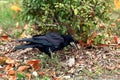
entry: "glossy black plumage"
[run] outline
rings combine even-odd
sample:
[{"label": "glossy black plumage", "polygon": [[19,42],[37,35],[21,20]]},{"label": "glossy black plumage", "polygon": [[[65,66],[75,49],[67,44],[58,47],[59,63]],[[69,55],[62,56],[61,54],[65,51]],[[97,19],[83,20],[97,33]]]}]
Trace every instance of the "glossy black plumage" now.
[{"label": "glossy black plumage", "polygon": [[52,52],[62,49],[66,46],[70,44],[70,42],[74,42],[74,40],[72,36],[70,35],[60,35],[59,33],[51,32],[53,33],[48,33],[44,35],[40,35],[34,36],[31,38],[27,38],[20,40],[17,41],[24,42],[25,41],[26,42],[30,42],[27,44],[23,44],[15,47],[15,50],[19,49],[32,48],[37,48],[41,51],[46,53],[47,55],[51,56],[51,52]]}]

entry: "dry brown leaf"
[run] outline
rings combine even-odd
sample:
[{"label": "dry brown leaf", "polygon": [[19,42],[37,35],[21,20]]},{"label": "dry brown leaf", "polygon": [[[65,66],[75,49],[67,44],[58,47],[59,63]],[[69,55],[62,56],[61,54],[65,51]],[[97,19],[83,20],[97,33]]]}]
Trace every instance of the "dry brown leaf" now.
[{"label": "dry brown leaf", "polygon": [[38,74],[42,76],[43,76],[47,73],[45,72],[39,72]]},{"label": "dry brown leaf", "polygon": [[0,77],[3,78],[7,78],[9,77],[5,74],[0,74]]},{"label": "dry brown leaf", "polygon": [[0,38],[0,41],[10,41],[12,39],[6,34],[4,32]]},{"label": "dry brown leaf", "polygon": [[80,65],[85,63],[83,62],[85,61],[78,61],[78,62]]},{"label": "dry brown leaf", "polygon": [[6,63],[9,64],[15,64],[16,63],[15,60],[11,59],[12,58],[7,58]]},{"label": "dry brown leaf", "polygon": [[57,77],[52,77],[52,80],[63,80],[60,76],[59,78]]},{"label": "dry brown leaf", "polygon": [[15,75],[15,70],[8,70],[7,75]]},{"label": "dry brown leaf", "polygon": [[96,32],[93,32],[90,37],[91,38],[93,39],[94,38],[98,35],[97,34]]},{"label": "dry brown leaf", "polygon": [[28,24],[25,24],[24,29],[24,30],[28,30],[29,28]]},{"label": "dry brown leaf", "polygon": [[116,27],[116,23],[111,23],[112,28],[113,27]]},{"label": "dry brown leaf", "polygon": [[113,70],[117,67],[115,66],[107,66],[105,67],[109,70]]},{"label": "dry brown leaf", "polygon": [[17,77],[15,76],[10,76],[8,80],[17,80]]},{"label": "dry brown leaf", "polygon": [[9,64],[5,67],[5,71],[7,71],[13,68],[14,64]]},{"label": "dry brown leaf", "polygon": [[108,45],[106,44],[99,44],[96,46],[101,47],[106,47]]},{"label": "dry brown leaf", "polygon": [[[116,48],[120,48],[120,42],[117,46],[116,44]],[[119,53],[120,51],[118,49],[117,53]]]},{"label": "dry brown leaf", "polygon": [[26,75],[28,78],[28,80],[31,80],[32,75],[29,73],[26,74]]},{"label": "dry brown leaf", "polygon": [[81,47],[85,47],[89,45],[85,43],[84,42],[80,40],[78,41],[81,46]]},{"label": "dry brown leaf", "polygon": [[23,71],[28,69],[29,68],[31,67],[29,66],[21,66],[16,70],[19,71]]},{"label": "dry brown leaf", "polygon": [[117,19],[118,22],[120,22],[120,19]]},{"label": "dry brown leaf", "polygon": [[93,9],[90,13],[92,18],[94,18],[95,14],[94,10]]},{"label": "dry brown leaf", "polygon": [[49,71],[49,73],[52,78],[52,80],[62,80],[62,77],[56,77],[56,75],[54,71]]},{"label": "dry brown leaf", "polygon": [[7,57],[5,56],[0,56],[0,64],[2,64],[6,63]]},{"label": "dry brown leaf", "polygon": [[74,70],[76,69],[72,68],[67,72],[70,73],[74,73],[76,71]]},{"label": "dry brown leaf", "polygon": [[25,38],[27,36],[25,32],[23,32],[20,36],[20,38]]},{"label": "dry brown leaf", "polygon": [[87,42],[88,45],[90,45],[94,42],[93,41],[92,39],[88,39]]},{"label": "dry brown leaf", "polygon": [[116,44],[118,44],[119,40],[120,39],[116,36],[113,36],[113,39]]},{"label": "dry brown leaf", "polygon": [[90,35],[87,41],[87,44],[90,45],[94,42],[93,40],[97,35],[96,31],[95,33],[94,31],[91,35],[91,37]]},{"label": "dry brown leaf", "polygon": [[56,77],[56,75],[54,71],[49,71],[50,76],[55,77]]},{"label": "dry brown leaf", "polygon": [[31,60],[26,63],[29,65],[31,65],[34,70],[40,70],[40,66],[41,68],[40,64],[40,60]]},{"label": "dry brown leaf", "polygon": [[120,64],[119,62],[116,66],[116,67],[120,69]]},{"label": "dry brown leaf", "polygon": [[99,28],[103,30],[105,29],[105,25],[103,23],[99,25]]}]

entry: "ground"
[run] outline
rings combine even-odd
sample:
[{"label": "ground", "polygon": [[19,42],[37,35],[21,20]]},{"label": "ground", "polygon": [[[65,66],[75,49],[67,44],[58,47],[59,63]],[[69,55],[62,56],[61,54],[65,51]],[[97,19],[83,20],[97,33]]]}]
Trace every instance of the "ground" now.
[{"label": "ground", "polygon": [[[19,50],[15,51],[13,50],[15,46],[21,44],[21,43],[16,42],[13,40],[14,41],[7,42],[1,45],[0,46],[0,55],[2,56],[6,56],[13,59],[14,60],[20,62],[20,65],[24,65],[27,60],[39,59],[41,63],[41,69],[42,71],[47,70],[51,70],[55,72],[56,77],[60,77],[63,78],[59,80],[119,80],[120,76],[120,49],[115,49],[114,46],[109,46],[99,47],[97,46],[85,48],[80,47],[80,45],[78,45],[79,47],[79,49],[74,49],[69,46],[67,47],[63,50],[58,51],[53,53],[52,58],[49,58],[48,56],[41,52],[37,49],[31,49],[31,48],[23,50]],[[0,73],[2,73],[1,71]],[[47,80],[49,80],[48,78]],[[57,78],[56,80],[58,80]]]}]

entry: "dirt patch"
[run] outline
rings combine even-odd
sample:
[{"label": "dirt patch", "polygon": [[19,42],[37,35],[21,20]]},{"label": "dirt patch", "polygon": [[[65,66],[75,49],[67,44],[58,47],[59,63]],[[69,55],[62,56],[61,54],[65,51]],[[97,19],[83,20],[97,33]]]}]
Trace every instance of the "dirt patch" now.
[{"label": "dirt patch", "polygon": [[[51,59],[47,56],[43,58],[44,57],[39,57],[36,55],[44,55],[37,49],[33,49],[29,48],[29,49],[13,51],[15,46],[21,44],[19,43],[14,42],[16,41],[12,41],[1,45],[0,46],[0,55],[3,55],[12,58],[16,60],[21,60],[21,61],[33,59],[34,58],[39,59],[43,62],[41,64],[42,66],[43,64],[42,69],[51,69],[55,71],[57,76],[62,76],[65,78],[63,79],[78,80],[83,79],[87,80],[91,78],[91,79],[98,80],[118,80],[120,77],[120,49],[115,49],[112,47],[108,47],[108,46],[100,48],[102,47],[100,47],[86,48],[80,48],[79,50],[75,50],[75,49],[69,47],[64,49],[65,50],[58,51],[53,54],[53,59]],[[69,65],[70,63],[71,65],[71,66]],[[104,74],[106,75],[103,75]]]}]

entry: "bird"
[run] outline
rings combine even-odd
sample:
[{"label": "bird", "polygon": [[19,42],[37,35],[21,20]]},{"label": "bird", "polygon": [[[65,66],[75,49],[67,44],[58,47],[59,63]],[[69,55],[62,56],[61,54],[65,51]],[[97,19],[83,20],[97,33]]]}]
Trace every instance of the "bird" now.
[{"label": "bird", "polygon": [[32,48],[37,48],[41,51],[48,55],[50,58],[51,56],[51,54],[55,51],[60,50],[69,45],[70,45],[75,48],[77,48],[73,37],[71,36],[73,35],[67,34],[68,35],[64,34],[64,35],[57,32],[50,32],[48,33],[47,33],[43,35],[37,35],[33,36],[30,38],[24,38],[20,40],[16,40],[19,42],[28,42],[25,44],[19,45],[15,47],[15,50],[21,49]]}]

